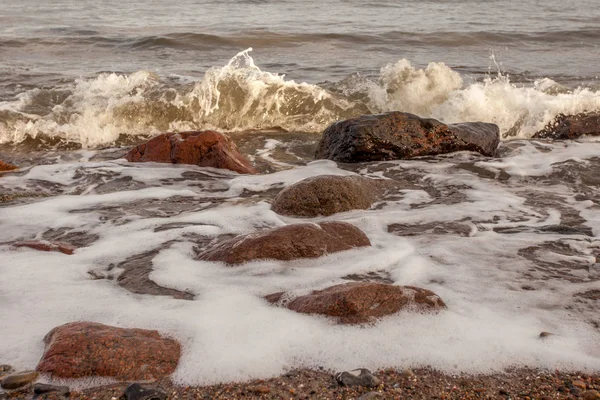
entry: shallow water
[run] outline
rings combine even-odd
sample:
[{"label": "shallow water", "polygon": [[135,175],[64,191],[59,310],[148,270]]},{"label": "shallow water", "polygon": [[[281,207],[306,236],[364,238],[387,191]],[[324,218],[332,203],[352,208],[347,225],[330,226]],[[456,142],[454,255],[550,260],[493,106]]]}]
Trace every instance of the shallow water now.
[{"label": "shallow water", "polygon": [[[357,2],[242,1],[120,2],[62,1],[48,3],[28,0],[3,4],[0,19],[0,159],[22,167],[0,177],[0,362],[24,369],[34,368],[43,351],[42,337],[55,326],[78,319],[128,327],[155,328],[180,340],[184,353],[174,381],[187,385],[273,376],[296,367],[323,367],[333,369],[432,366],[446,371],[487,372],[517,366],[600,371],[600,179],[600,141],[590,138],[556,143],[527,139],[561,113],[600,111],[598,49],[600,10],[591,0],[566,8],[557,1],[401,1]],[[366,232],[374,247],[292,262],[258,261],[236,268],[195,260],[195,253],[221,238],[308,220],[279,216],[270,210],[270,202],[281,188],[305,178],[323,174],[360,175],[395,180],[399,185],[369,210],[348,212],[307,221],[337,220],[350,222]],[[495,159],[464,153],[380,163],[342,165],[312,158],[321,132],[329,123],[356,115],[400,109],[451,123],[477,120],[498,123],[503,139]],[[281,290],[299,294],[354,279],[372,279],[433,289],[449,307],[438,315],[397,314],[369,327],[335,326],[328,320],[273,307],[261,297]],[[262,174],[247,176],[193,165],[129,164],[122,158],[131,145],[161,131],[210,128],[226,131]],[[73,256],[11,247],[8,242],[31,239],[63,241],[78,247]],[[555,334],[540,341],[542,330]]]}]

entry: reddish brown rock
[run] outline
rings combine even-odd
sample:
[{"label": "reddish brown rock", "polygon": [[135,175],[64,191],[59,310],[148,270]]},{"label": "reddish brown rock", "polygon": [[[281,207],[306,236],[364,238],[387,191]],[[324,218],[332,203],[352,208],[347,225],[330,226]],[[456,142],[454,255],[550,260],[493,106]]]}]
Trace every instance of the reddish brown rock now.
[{"label": "reddish brown rock", "polygon": [[50,331],[44,339],[46,346],[44,354],[36,370],[59,378],[110,377],[124,381],[137,380],[152,381],[171,375],[177,366],[181,351],[179,343],[172,339],[161,337],[156,330],[126,329],[90,322],[74,322],[57,327]]},{"label": "reddish brown rock", "polygon": [[0,160],[0,172],[4,172],[14,170],[19,168],[15,166],[4,162]]},{"label": "reddish brown rock", "polygon": [[370,241],[362,231],[350,224],[342,222],[324,222],[320,224],[299,224],[270,229],[247,235],[239,236],[221,243],[199,255],[198,259],[212,261],[220,261],[230,264],[239,264],[253,260],[264,259],[290,260],[302,258],[316,258],[327,254],[364,246],[370,246]]},{"label": "reddish brown rock", "polygon": [[600,135],[600,113],[596,112],[597,113],[584,113],[573,115],[568,115],[560,114],[542,130],[535,133],[533,137],[536,138],[548,138],[558,140],[576,139],[584,135],[589,135],[596,136]]},{"label": "reddish brown rock", "polygon": [[390,186],[390,182],[383,180],[378,180],[357,176],[344,176],[322,175],[302,180],[282,190],[274,199],[272,205],[272,210],[279,214],[306,217],[312,217],[320,215],[328,216],[335,213],[358,209],[367,209],[383,195],[386,186]]},{"label": "reddish brown rock", "polygon": [[227,169],[244,174],[257,173],[250,163],[238,150],[234,142],[227,136],[215,131],[189,131],[191,132],[169,133],[161,134],[134,148],[127,154],[126,159],[131,162],[154,162],[184,164],[192,164],[200,166]]},{"label": "reddish brown rock", "polygon": [[390,112],[385,114],[365,115],[334,123],[325,130],[316,151],[315,159],[329,159],[341,162],[359,162],[393,160],[421,156],[442,154],[459,151],[474,151],[489,156],[494,156],[500,140],[498,125],[480,122],[472,122],[448,125],[434,119],[421,118],[413,114],[400,112]]},{"label": "reddish brown rock", "polygon": [[315,291],[311,294],[299,297],[288,303],[286,307],[297,312],[309,314],[318,314],[336,318],[340,323],[351,324],[370,322],[378,318],[395,313],[401,310],[407,310],[419,312],[435,311],[446,307],[445,303],[434,293],[428,290],[410,286],[397,286],[388,284],[371,282],[354,282],[332,286],[320,291]]},{"label": "reddish brown rock", "polygon": [[41,251],[51,251],[60,252],[68,255],[72,255],[77,248],[66,243],[58,242],[53,242],[42,240],[33,240],[31,241],[20,241],[12,243],[12,246],[17,247],[26,247]]}]

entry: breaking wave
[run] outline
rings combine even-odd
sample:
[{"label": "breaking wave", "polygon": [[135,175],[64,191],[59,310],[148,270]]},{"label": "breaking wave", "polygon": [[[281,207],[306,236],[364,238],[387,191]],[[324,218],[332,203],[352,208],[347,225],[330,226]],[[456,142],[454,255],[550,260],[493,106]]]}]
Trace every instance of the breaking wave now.
[{"label": "breaking wave", "polygon": [[448,123],[467,121],[484,121],[498,124],[504,137],[528,138],[561,113],[570,114],[600,110],[600,91],[590,88],[568,89],[548,78],[542,78],[528,85],[512,83],[508,76],[499,72],[478,82],[463,76],[443,63],[431,63],[424,69],[415,68],[407,59],[382,67],[378,76],[372,77],[355,74],[337,82],[320,84],[298,83],[282,75],[261,70],[254,62],[248,49],[237,54],[224,67],[212,67],[198,82],[168,79],[146,71],[129,74],[104,73],[90,79],[84,79],[51,88],[38,88],[22,92],[14,98],[0,103],[0,143],[20,143],[28,140],[63,141],[90,148],[110,145],[124,138],[133,138],[170,130],[217,129],[228,131],[255,130],[277,128],[295,132],[318,133],[334,121],[363,114],[398,110],[435,118]]}]

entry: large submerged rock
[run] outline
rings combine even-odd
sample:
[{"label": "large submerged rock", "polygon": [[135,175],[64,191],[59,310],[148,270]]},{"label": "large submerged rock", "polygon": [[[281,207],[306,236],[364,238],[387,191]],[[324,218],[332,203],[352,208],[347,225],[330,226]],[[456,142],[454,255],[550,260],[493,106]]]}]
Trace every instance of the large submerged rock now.
[{"label": "large submerged rock", "polygon": [[334,123],[326,129],[316,151],[315,159],[329,159],[341,162],[358,162],[391,160],[441,154],[459,151],[475,151],[487,156],[494,156],[500,140],[498,125],[481,122],[472,122],[447,125],[434,119],[421,118],[413,114],[400,112],[390,112],[385,114],[365,115]]},{"label": "large submerged rock", "polygon": [[192,164],[200,166],[227,169],[244,174],[257,173],[250,163],[238,150],[234,142],[227,136],[215,131],[191,131],[176,133],[165,133],[157,136],[145,143],[137,146],[129,151],[125,159],[131,162],[154,162],[184,164]]},{"label": "large submerged rock", "polygon": [[74,322],[57,327],[50,331],[44,339],[46,346],[44,354],[36,369],[40,372],[48,373],[57,378],[111,377],[122,381],[137,380],[152,381],[171,375],[177,366],[181,351],[179,343],[172,339],[161,337],[156,330],[126,329],[90,322]]},{"label": "large submerged rock", "polygon": [[558,140],[576,139],[584,135],[589,135],[596,136],[600,135],[600,112],[596,112],[594,113],[584,113],[573,115],[568,115],[560,114],[542,130],[535,133],[533,137],[536,138],[548,138]]},{"label": "large submerged rock", "polygon": [[[323,290],[315,291],[311,294],[298,297],[288,303],[285,307],[300,313],[325,315],[337,319],[339,323],[351,324],[371,322],[379,318],[405,310],[417,312],[431,312],[446,308],[445,303],[434,293],[425,289],[409,286],[397,286],[389,284],[373,282],[353,282],[333,286]],[[270,298],[275,300],[279,297],[274,296]]]},{"label": "large submerged rock", "polygon": [[344,176],[322,175],[302,180],[282,190],[274,199],[272,205],[272,210],[279,214],[306,217],[312,217],[320,215],[328,216],[340,212],[358,209],[367,209],[380,198],[384,191],[386,186],[390,186],[390,181],[373,179],[357,176]]},{"label": "large submerged rock", "polygon": [[327,254],[364,246],[371,246],[368,238],[362,231],[350,224],[343,222],[324,222],[319,224],[298,224],[260,231],[252,234],[239,236],[221,243],[199,254],[198,258],[202,260],[224,262],[228,264],[239,264],[253,260],[265,259],[290,260],[305,258],[316,258]]}]

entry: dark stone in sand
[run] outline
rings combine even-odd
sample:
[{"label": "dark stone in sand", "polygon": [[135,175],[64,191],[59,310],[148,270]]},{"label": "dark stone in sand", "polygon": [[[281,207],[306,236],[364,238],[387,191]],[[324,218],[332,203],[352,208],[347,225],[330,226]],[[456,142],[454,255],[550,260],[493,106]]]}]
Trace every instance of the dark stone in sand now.
[{"label": "dark stone in sand", "polygon": [[442,154],[458,151],[475,151],[487,156],[494,156],[500,140],[499,127],[494,124],[475,122],[447,125],[433,119],[424,119],[412,114],[400,112],[391,112],[377,115],[366,115],[334,123],[326,129],[318,146],[315,157],[350,163],[355,162],[378,161],[401,159],[422,156]]},{"label": "dark stone in sand", "polygon": [[157,389],[149,388],[144,387],[138,383],[133,383],[126,388],[125,392],[125,396],[126,400],[167,400],[167,395],[163,392]]},{"label": "dark stone in sand", "polygon": [[260,231],[252,234],[239,236],[216,245],[198,255],[199,260],[220,261],[229,264],[241,264],[252,260],[267,259],[274,259],[287,261],[302,258],[316,258],[327,254],[364,246],[370,246],[370,241],[362,231],[350,224],[342,222],[325,222],[318,224],[298,224]]},{"label": "dark stone in sand", "polygon": [[67,396],[70,394],[70,388],[66,386],[60,386],[41,383],[36,383],[34,386],[34,393],[38,395],[50,393],[56,393],[60,395]]},{"label": "dark stone in sand", "polygon": [[367,369],[361,368],[350,372],[346,371],[336,374],[335,378],[339,385],[344,386],[357,386],[372,387],[376,386],[380,384],[380,379],[376,377]]},{"label": "dark stone in sand", "polygon": [[13,170],[18,169],[18,167],[11,164],[6,163],[0,160],[0,172],[4,172]]},{"label": "dark stone in sand", "polygon": [[282,190],[274,199],[272,205],[272,210],[279,214],[306,217],[314,217],[320,215],[328,216],[335,213],[358,209],[367,209],[380,198],[384,191],[386,186],[390,186],[392,181],[378,180],[357,176],[344,176],[322,175],[300,181]]},{"label": "dark stone in sand", "polygon": [[66,243],[58,242],[53,242],[41,240],[33,240],[29,241],[20,241],[12,243],[12,246],[17,247],[26,247],[41,251],[54,252],[60,252],[67,255],[72,255],[76,249],[75,247],[70,245]]},{"label": "dark stone in sand", "polygon": [[204,167],[211,167],[231,170],[243,174],[252,174],[257,172],[250,163],[238,150],[234,142],[226,135],[213,131],[192,131],[176,133],[165,133],[157,136],[145,143],[134,148],[127,154],[126,159],[131,162],[155,162],[181,164],[192,164]]},{"label": "dark stone in sand", "polygon": [[288,303],[286,307],[297,312],[309,314],[318,314],[333,317],[341,323],[350,324],[365,323],[404,310],[409,310],[419,312],[437,311],[446,307],[445,303],[434,293],[428,290],[410,286],[397,286],[383,283],[371,282],[353,282],[333,286],[319,291],[315,291],[311,294],[298,297]]},{"label": "dark stone in sand", "polygon": [[136,380],[152,381],[171,375],[177,366],[181,351],[179,343],[173,339],[161,337],[156,330],[126,329],[90,322],[73,322],[55,328],[48,333],[44,339],[46,346],[44,354],[36,369],[40,372],[50,374],[56,378],[111,377],[121,381]]},{"label": "dark stone in sand", "polygon": [[0,382],[0,386],[4,389],[11,390],[17,389],[25,386],[29,384],[35,380],[38,376],[38,372],[34,371],[23,371],[4,376]]},{"label": "dark stone in sand", "polygon": [[591,135],[595,136],[600,135],[600,113],[595,112],[593,113],[584,113],[573,115],[568,115],[560,114],[542,130],[537,132],[532,136],[535,138],[546,138],[560,140],[576,139],[584,135]]}]

